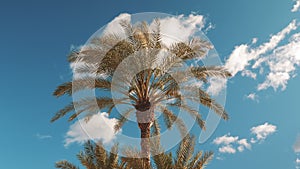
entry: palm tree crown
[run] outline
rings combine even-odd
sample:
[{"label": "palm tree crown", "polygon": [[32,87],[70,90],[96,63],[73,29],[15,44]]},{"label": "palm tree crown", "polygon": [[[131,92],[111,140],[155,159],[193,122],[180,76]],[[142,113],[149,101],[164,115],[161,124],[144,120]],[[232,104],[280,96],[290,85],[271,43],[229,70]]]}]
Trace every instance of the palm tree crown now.
[{"label": "palm tree crown", "polygon": [[[78,50],[72,52],[69,57],[69,62],[75,67],[73,71],[77,75],[73,81],[65,83],[57,87],[53,94],[58,97],[65,94],[72,95],[77,92],[89,89],[95,89],[111,94],[104,94],[96,98],[96,104],[94,104],[94,98],[85,98],[71,103],[64,108],[57,112],[55,116],[51,119],[52,122],[64,116],[68,113],[74,111],[76,105],[76,111],[69,118],[70,122],[84,112],[87,119],[99,110],[105,110],[109,115],[117,105],[127,105],[128,109],[122,109],[120,113],[122,115],[115,127],[116,132],[122,127],[130,115],[135,112],[137,120],[141,133],[141,154],[150,164],[150,144],[149,140],[151,127],[159,128],[159,125],[155,118],[155,113],[160,112],[164,117],[166,126],[170,129],[174,123],[180,131],[182,137],[185,137],[187,133],[184,123],[178,116],[175,111],[176,107],[180,109],[194,117],[198,125],[205,130],[205,124],[201,116],[196,109],[190,107],[188,103],[193,102],[199,103],[212,109],[226,121],[228,116],[223,107],[211,98],[209,94],[200,88],[191,87],[195,82],[200,81],[206,83],[210,77],[217,77],[226,78],[231,76],[230,73],[223,68],[218,66],[211,66],[207,67],[199,65],[196,66],[192,64],[195,59],[203,58],[212,47],[209,42],[196,37],[187,42],[179,42],[169,45],[165,44],[162,40],[162,36],[160,32],[160,22],[157,18],[151,28],[145,21],[135,25],[131,25],[128,21],[122,21],[121,24],[126,35],[126,39],[114,34],[105,34],[101,37],[94,37],[89,44],[82,47]],[[117,99],[112,96],[112,92],[117,93]]]}]

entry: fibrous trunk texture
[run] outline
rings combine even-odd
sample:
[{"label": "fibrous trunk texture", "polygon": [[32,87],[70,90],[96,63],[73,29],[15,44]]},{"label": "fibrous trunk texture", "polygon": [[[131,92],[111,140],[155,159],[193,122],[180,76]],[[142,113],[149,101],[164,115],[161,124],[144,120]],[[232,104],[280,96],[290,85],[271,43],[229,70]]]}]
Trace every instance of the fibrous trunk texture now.
[{"label": "fibrous trunk texture", "polygon": [[141,148],[141,157],[143,160],[143,168],[147,169],[150,168],[150,135],[151,127],[153,123],[154,119],[154,111],[153,109],[149,109],[149,110],[141,112],[142,111],[137,111],[136,113],[139,129],[140,127],[141,135],[141,140],[140,144]]}]

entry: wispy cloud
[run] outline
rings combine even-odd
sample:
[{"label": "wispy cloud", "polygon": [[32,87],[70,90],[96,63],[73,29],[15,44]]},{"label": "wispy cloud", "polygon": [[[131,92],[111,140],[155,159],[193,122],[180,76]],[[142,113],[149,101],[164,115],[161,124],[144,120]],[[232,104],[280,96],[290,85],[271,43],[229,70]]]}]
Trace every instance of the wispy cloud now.
[{"label": "wispy cloud", "polygon": [[300,8],[300,0],[294,0],[295,2],[295,3],[292,9],[291,8],[291,12],[297,12]]},{"label": "wispy cloud", "polygon": [[300,153],[300,135],[299,135],[296,140],[294,144],[293,148],[295,152],[296,153]]},{"label": "wispy cloud", "polygon": [[251,93],[247,95],[246,98],[254,101],[258,101],[258,95],[255,93]]},{"label": "wispy cloud", "polygon": [[300,50],[300,33],[296,33],[289,37],[289,41],[281,45],[283,41],[290,33],[298,28],[296,20],[291,21],[286,27],[276,34],[271,36],[268,42],[266,42],[256,47],[254,44],[257,43],[257,39],[254,39],[251,44],[243,44],[236,46],[230,55],[225,64],[225,66],[232,74],[234,76],[240,72],[242,76],[249,77],[256,80],[258,75],[263,76],[264,81],[260,82],[257,86],[257,91],[265,90],[271,87],[276,91],[279,87],[281,90],[285,90],[288,82],[291,78],[295,77],[295,72],[296,66],[300,66],[300,52],[296,52]]},{"label": "wispy cloud", "polygon": [[65,147],[66,147],[73,143],[77,143],[81,144],[87,141],[92,139],[95,140],[100,140],[104,142],[102,143],[108,143],[114,139],[120,132],[116,133],[114,131],[114,127],[117,121],[117,119],[113,118],[109,118],[107,113],[103,112],[104,113],[98,113],[94,115],[86,122],[85,119],[81,119],[77,121],[73,124],[70,127],[67,133],[66,132]]},{"label": "wispy cloud", "polygon": [[[253,44],[247,45],[249,44],[243,44],[235,47],[235,48],[231,54],[226,62],[225,67],[231,72],[233,76],[242,71],[247,70],[246,68],[250,66],[250,61],[257,60],[263,55],[275,49],[278,45],[291,31],[296,29],[296,22],[294,19],[290,24],[281,31],[275,35],[271,36],[270,40],[268,42],[264,43],[256,48],[251,46]],[[252,66],[256,67],[255,65]]]},{"label": "wispy cloud", "polygon": [[251,150],[253,144],[257,143],[258,141],[265,140],[267,137],[268,136],[273,133],[276,132],[276,126],[265,123],[265,124],[257,126],[251,128],[251,134],[255,134],[256,137],[249,140],[245,138],[241,139],[240,140],[238,136],[231,136],[230,133],[220,137],[217,137],[217,138],[213,140],[213,144],[219,146],[218,151],[221,153],[234,154],[238,152],[242,152],[246,149]]},{"label": "wispy cloud", "polygon": [[43,139],[49,139],[53,137],[50,135],[43,135],[39,133],[37,133],[36,136],[37,138],[42,140]]},{"label": "wispy cloud", "polygon": [[296,169],[299,169],[300,167],[300,159],[298,157],[295,162],[296,164]]}]

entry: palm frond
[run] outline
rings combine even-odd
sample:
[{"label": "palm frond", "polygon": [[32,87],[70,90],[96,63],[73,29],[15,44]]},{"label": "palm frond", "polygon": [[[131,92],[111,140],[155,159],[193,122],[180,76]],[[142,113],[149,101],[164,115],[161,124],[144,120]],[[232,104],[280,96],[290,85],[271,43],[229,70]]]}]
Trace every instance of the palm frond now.
[{"label": "palm frond", "polygon": [[153,156],[153,160],[155,165],[157,169],[173,169],[174,167],[173,168],[173,163],[172,154],[171,153],[165,154],[167,153],[163,153]]},{"label": "palm frond", "polygon": [[207,152],[204,153],[204,154],[199,160],[195,166],[194,169],[201,169],[205,168],[206,165],[212,160],[213,156],[213,152],[211,151]]},{"label": "palm frond", "polygon": [[194,37],[194,39],[193,37],[189,43],[189,46],[195,54],[194,58],[197,57],[197,58],[201,58],[205,56],[206,56],[206,55],[210,49],[213,49],[213,47],[211,43],[198,37]]},{"label": "palm frond", "polygon": [[143,165],[143,160],[140,158],[141,156],[140,150],[139,152],[136,148],[129,147],[125,147],[122,150],[123,155],[124,153],[124,157],[121,158],[123,159],[121,159],[124,164],[126,169],[128,168],[129,169],[140,169],[144,164]]},{"label": "palm frond", "polygon": [[199,152],[194,155],[194,156],[189,162],[187,166],[188,169],[193,169],[194,167],[197,163],[201,157],[203,153],[204,152],[200,151]]},{"label": "palm frond", "polygon": [[154,21],[155,26],[152,35],[151,33],[151,38],[153,45],[153,47],[158,49],[162,48],[161,39],[161,34],[160,25],[160,21],[157,17]]},{"label": "palm frond", "polygon": [[94,163],[92,158],[88,156],[83,152],[82,151],[78,153],[77,156],[77,157],[80,161],[83,166],[84,166],[88,169],[96,169],[96,167]]},{"label": "palm frond", "polygon": [[101,169],[106,167],[106,162],[107,156],[106,151],[103,146],[102,142],[100,142],[96,144],[95,151],[95,156],[97,163],[97,168],[100,168]]},{"label": "palm frond", "polygon": [[80,114],[85,111],[88,112],[92,113],[92,114],[97,112],[97,111],[111,106],[115,104],[121,104],[124,102],[117,102],[119,101],[114,102],[114,100],[110,98],[106,97],[101,97],[103,98],[86,98],[79,100],[81,101],[73,102],[71,103],[64,108],[57,112],[53,118],[52,117],[51,122],[53,122],[66,115],[66,114],[75,110],[75,105],[80,109],[72,115],[71,116],[69,119],[69,120],[73,120],[74,119]]},{"label": "palm frond", "polygon": [[182,140],[182,141],[179,146],[179,147],[176,152],[177,156],[175,163],[176,166],[182,166],[182,167],[187,165],[187,163],[190,159],[194,151],[194,142],[195,138],[188,135]]},{"label": "palm frond", "polygon": [[55,166],[56,168],[67,169],[80,169],[73,164],[65,160],[61,160],[63,161],[56,162]]},{"label": "palm frond", "polygon": [[65,107],[57,112],[51,119],[51,122],[53,122],[59,119],[60,118],[62,118],[64,116],[68,113],[74,110],[74,105],[75,104],[71,103]]},{"label": "palm frond", "polygon": [[118,164],[118,144],[115,144],[111,149],[107,163],[108,165],[107,164],[107,169],[113,169],[117,168]]},{"label": "palm frond", "polygon": [[112,75],[120,63],[128,56],[134,52],[134,48],[133,47],[128,41],[123,40],[119,42],[113,47],[109,50],[99,64],[98,70],[97,73],[103,73],[107,74]]},{"label": "palm frond", "polygon": [[183,119],[178,118],[175,114],[172,113],[172,111],[165,107],[160,107],[162,108],[162,112],[164,117],[164,120],[168,129],[169,129],[173,126],[174,122],[176,126],[179,131],[182,138],[184,138],[187,134],[188,132],[186,126],[182,120]]},{"label": "palm frond", "polygon": [[81,79],[76,79],[71,82],[67,82],[57,87],[53,94],[54,96],[59,97],[65,94],[72,95],[72,92],[76,92],[85,89],[91,89],[95,88],[100,89],[109,90],[111,86],[111,82],[109,80],[97,78],[99,79],[97,79],[86,77]]},{"label": "palm frond", "polygon": [[181,104],[180,107],[181,108],[188,113],[193,117],[194,117],[196,121],[200,128],[205,130],[205,122],[202,118],[202,117],[199,112],[193,109],[187,105],[185,104]]},{"label": "palm frond", "polygon": [[210,66],[206,67],[203,66],[199,67],[195,67],[191,68],[191,71],[195,77],[205,82],[209,81],[208,80],[208,77],[212,77],[225,78],[231,77],[231,75],[227,70],[222,67],[214,66]]},{"label": "palm frond", "polygon": [[228,114],[225,110],[223,106],[218,103],[213,99],[205,92],[203,90],[199,89],[200,100],[201,104],[211,109],[217,114],[223,118],[224,120],[228,120],[229,119],[229,115]]}]

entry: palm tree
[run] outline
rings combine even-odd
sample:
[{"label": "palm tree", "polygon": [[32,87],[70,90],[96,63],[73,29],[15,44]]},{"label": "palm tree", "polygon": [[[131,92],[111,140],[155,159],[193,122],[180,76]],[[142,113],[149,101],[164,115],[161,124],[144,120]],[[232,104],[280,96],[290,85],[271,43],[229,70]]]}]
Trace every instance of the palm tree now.
[{"label": "palm tree", "polygon": [[[110,153],[106,152],[102,144],[103,143],[96,144],[90,141],[89,141],[84,144],[84,150],[77,154],[77,157],[83,166],[88,169],[140,169],[143,164],[143,159],[139,158],[140,154],[138,150],[130,148],[124,148],[124,154],[129,157],[120,157],[116,154],[118,150],[117,143],[112,147]],[[187,135],[180,143],[177,149],[176,153],[176,157],[173,157],[172,153],[166,153],[162,151],[162,153],[153,156],[153,168],[162,169],[203,169],[210,161],[213,157],[213,152],[206,152],[204,153],[201,151],[194,154],[194,149],[195,141],[194,137]],[[79,169],[79,168],[67,160],[63,160],[56,163],[55,167],[63,169]]]},{"label": "palm tree", "polygon": [[[161,153],[153,155],[153,167],[159,169],[204,169],[208,163],[212,160],[213,156],[213,152],[209,151],[208,152],[204,152],[200,151],[196,153],[194,153],[195,140],[195,137],[188,135],[180,142],[179,146],[176,151],[176,156],[174,157],[170,151],[170,153],[166,153],[161,149]],[[129,169],[140,169],[140,165],[142,165],[142,161],[138,158],[126,158],[122,157],[123,165]],[[131,148],[126,148],[128,149],[123,150],[127,156],[136,157],[140,156],[139,155],[139,151],[135,150]]]},{"label": "palm tree", "polygon": [[[103,143],[100,143],[96,144],[90,141],[87,141],[84,145],[84,151],[81,151],[78,155],[77,153],[77,157],[83,166],[88,169],[121,169],[121,165],[120,162],[119,157],[117,154],[118,149],[118,145],[116,144],[111,148],[111,152],[107,153],[102,144]],[[80,168],[69,162],[66,160],[61,160],[63,161],[56,162],[55,166],[56,168],[67,169],[78,169]]]},{"label": "palm tree", "polygon": [[[121,117],[115,127],[116,132],[124,125],[130,115],[135,112],[139,128],[141,132],[141,155],[145,162],[145,166],[150,166],[150,137],[151,127],[160,127],[154,116],[156,111],[162,113],[167,127],[171,128],[174,123],[179,130],[182,138],[186,136],[187,131],[183,122],[178,116],[175,109],[180,109],[194,117],[198,125],[205,130],[205,124],[200,114],[194,108],[190,107],[188,103],[193,102],[199,103],[212,109],[226,121],[228,116],[223,107],[210,97],[210,95],[201,88],[190,87],[196,82],[199,81],[206,83],[210,77],[215,77],[226,78],[232,75],[222,67],[216,66],[205,67],[201,65],[191,66],[196,59],[203,58],[212,47],[210,43],[197,37],[192,38],[189,42],[177,42],[171,45],[165,44],[162,40],[162,36],[160,32],[160,22],[157,18],[154,22],[155,27],[150,29],[146,22],[142,22],[133,26],[127,21],[120,22],[127,37],[126,39],[114,34],[105,34],[101,37],[94,37],[89,44],[82,47],[78,50],[72,51],[69,57],[69,61],[74,68],[73,71],[76,75],[75,79],[71,82],[67,82],[57,87],[53,94],[58,97],[66,94],[71,95],[79,91],[90,89],[96,89],[110,94],[104,94],[96,98],[97,104],[94,104],[94,98],[85,98],[71,103],[56,113],[56,115],[50,120],[53,122],[70,112],[74,111],[76,105],[76,111],[69,117],[69,121],[73,120],[85,111],[84,117],[88,119],[100,109],[110,114],[117,105],[127,105],[128,109],[120,110]],[[117,92],[118,99],[113,98],[111,92]],[[183,63],[189,66],[182,69]],[[187,76],[190,72],[193,76]],[[183,93],[180,89],[185,89]],[[154,122],[158,124],[153,126]]]}]

